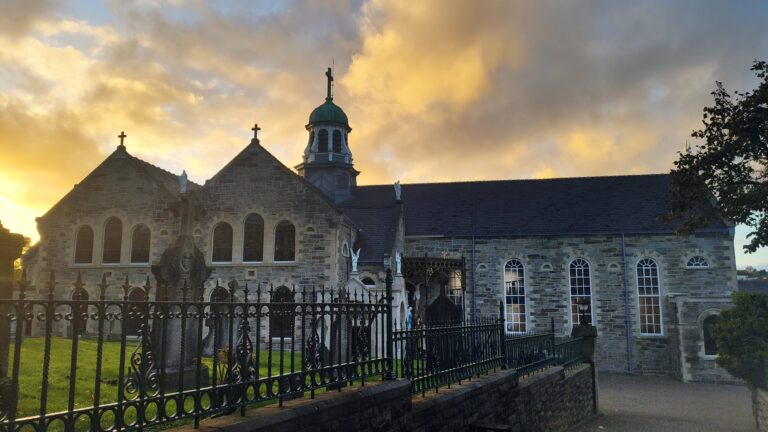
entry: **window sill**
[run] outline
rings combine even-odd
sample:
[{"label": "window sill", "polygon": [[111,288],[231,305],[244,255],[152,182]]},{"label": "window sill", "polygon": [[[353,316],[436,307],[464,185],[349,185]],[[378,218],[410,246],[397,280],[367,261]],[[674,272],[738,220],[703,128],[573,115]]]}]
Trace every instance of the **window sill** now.
[{"label": "window sill", "polygon": [[702,357],[703,360],[710,361],[716,361],[716,360],[718,356],[716,355],[710,355],[704,354]]},{"label": "window sill", "polygon": [[656,339],[661,338],[666,338],[666,335],[663,333],[657,334],[653,334],[639,333],[638,336],[640,338]]}]

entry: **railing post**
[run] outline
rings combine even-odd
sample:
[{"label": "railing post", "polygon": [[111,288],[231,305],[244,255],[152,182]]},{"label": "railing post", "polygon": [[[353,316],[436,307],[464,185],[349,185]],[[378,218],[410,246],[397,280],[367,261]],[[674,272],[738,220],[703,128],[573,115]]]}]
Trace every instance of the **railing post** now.
[{"label": "railing post", "polygon": [[500,341],[499,344],[500,350],[499,354],[502,359],[502,368],[505,369],[508,367],[508,358],[507,360],[505,341],[506,338],[504,324],[505,326],[504,313],[504,301],[500,299],[499,304],[499,316],[498,320],[499,334]]},{"label": "railing post", "polygon": [[551,317],[550,320],[551,342],[551,356],[555,365],[559,362],[558,361],[556,355],[556,347],[555,332],[555,328],[554,317]]},{"label": "railing post", "polygon": [[385,281],[386,289],[386,328],[387,360],[387,370],[384,375],[384,380],[391,380],[395,379],[394,370],[394,352],[393,329],[392,304],[392,289],[393,279],[391,266],[386,266],[386,273]]}]

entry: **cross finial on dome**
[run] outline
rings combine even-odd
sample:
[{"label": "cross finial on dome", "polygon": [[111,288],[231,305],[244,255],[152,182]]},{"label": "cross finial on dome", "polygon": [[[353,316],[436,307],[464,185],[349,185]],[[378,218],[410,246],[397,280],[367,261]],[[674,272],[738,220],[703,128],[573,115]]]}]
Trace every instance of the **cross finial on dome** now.
[{"label": "cross finial on dome", "polygon": [[331,100],[333,99],[332,94],[332,80],[333,82],[332,68],[329,67],[326,72],[325,74],[327,78],[327,95],[326,100]]}]

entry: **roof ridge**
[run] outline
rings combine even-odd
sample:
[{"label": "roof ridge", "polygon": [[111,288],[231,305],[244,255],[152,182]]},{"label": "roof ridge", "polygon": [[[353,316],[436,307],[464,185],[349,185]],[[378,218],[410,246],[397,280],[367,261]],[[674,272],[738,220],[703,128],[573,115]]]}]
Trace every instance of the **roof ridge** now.
[{"label": "roof ridge", "polygon": [[[450,184],[466,184],[489,183],[512,182],[546,182],[551,181],[574,180],[600,179],[623,178],[652,177],[668,176],[668,173],[649,173],[647,174],[613,175],[597,176],[583,176],[563,177],[536,179],[506,179],[484,180],[447,181],[439,182],[428,182],[406,183],[401,184],[404,186],[431,185]],[[392,184],[373,184],[369,185],[358,185],[357,188],[374,187],[392,187]]]}]

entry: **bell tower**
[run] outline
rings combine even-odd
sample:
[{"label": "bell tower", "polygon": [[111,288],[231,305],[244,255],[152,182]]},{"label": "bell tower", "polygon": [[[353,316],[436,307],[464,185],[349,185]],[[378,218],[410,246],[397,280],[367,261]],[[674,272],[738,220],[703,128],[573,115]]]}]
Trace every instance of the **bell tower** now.
[{"label": "bell tower", "polygon": [[303,155],[303,163],[295,167],[300,175],[317,187],[336,203],[342,202],[350,198],[356,183],[356,176],[360,173],[353,168],[353,159],[349,144],[348,137],[351,132],[347,117],[343,110],[333,102],[332,88],[333,84],[332,68],[328,68],[326,72],[327,82],[327,94],[325,102],[311,112],[306,128],[308,132],[308,142]]}]

